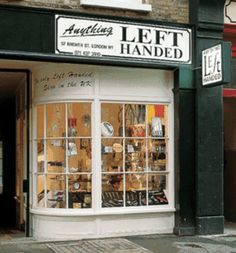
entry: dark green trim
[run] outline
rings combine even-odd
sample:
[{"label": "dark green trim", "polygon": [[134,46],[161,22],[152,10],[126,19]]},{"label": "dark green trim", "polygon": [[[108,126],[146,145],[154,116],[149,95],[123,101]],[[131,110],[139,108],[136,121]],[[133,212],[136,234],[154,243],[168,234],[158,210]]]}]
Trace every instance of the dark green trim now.
[{"label": "dark green trim", "polygon": [[[13,6],[5,5],[0,5],[0,37],[5,39],[0,40],[0,47],[2,58],[5,54],[6,59],[9,57],[13,59],[21,57],[27,59],[33,58],[34,60],[50,58],[53,61],[61,61],[92,64],[119,65],[124,66],[137,66],[153,68],[163,68],[171,69],[182,66],[184,67],[192,65],[178,62],[142,59],[137,58],[119,57],[97,57],[95,58],[82,56],[60,55],[61,56],[55,54],[55,14],[70,16],[76,18],[81,17],[90,18],[107,21],[113,21],[126,22],[131,24],[161,26],[168,28],[192,29],[194,26],[164,22],[159,22],[155,20],[144,20],[129,18],[100,15],[89,14],[72,11],[64,10],[42,9],[38,8]],[[192,44],[192,36],[190,39],[190,53],[192,53],[191,42]]]},{"label": "dark green trim", "polygon": [[195,232],[195,165],[194,161],[195,153],[195,141],[194,137],[195,133],[195,89],[193,86],[192,70],[179,68],[181,69],[175,71],[174,80],[174,103],[175,113],[174,117],[175,135],[175,162],[174,166],[175,170],[175,203],[176,209],[174,233],[178,235],[193,235]]},{"label": "dark green trim", "polygon": [[196,233],[200,235],[215,234],[223,234],[224,232],[224,216],[206,216],[204,217],[197,217],[196,222]]},{"label": "dark green trim", "polygon": [[[21,60],[29,61],[56,62],[84,64],[96,65],[119,66],[135,67],[146,68],[161,69],[172,70],[176,69],[176,66],[172,64],[165,65],[164,63],[160,64],[160,63],[147,62],[139,61],[125,61],[121,62],[119,59],[115,59],[105,60],[101,58],[95,58],[87,57],[79,58],[75,56],[63,55],[50,54],[42,53],[36,53],[23,51],[19,51],[1,50],[0,48],[0,59]],[[184,70],[185,65],[180,65]]]},{"label": "dark green trim", "polygon": [[189,227],[175,227],[174,230],[174,234],[178,235],[179,236],[188,236],[195,235],[196,231],[195,232],[195,227],[187,226]]},{"label": "dark green trim", "polygon": [[[223,155],[223,121],[222,98],[221,87],[212,87],[208,88],[202,87],[202,77],[200,71],[195,71],[194,82],[196,88],[195,107],[195,166],[196,170],[195,179],[195,195],[195,216],[196,230],[197,234],[218,234],[223,232]],[[195,63],[196,67],[201,66],[201,53],[203,49],[213,46],[222,41],[223,29],[223,18],[224,0],[196,0],[190,2],[190,19],[191,23],[196,25],[196,48]]]},{"label": "dark green trim", "polygon": [[[26,121],[27,127],[27,131],[26,135],[27,145],[26,143],[27,155],[26,162],[27,170],[26,175],[28,183],[29,185],[30,179],[30,100],[30,90],[31,92],[30,85],[31,85],[30,81],[31,77],[30,79],[31,74],[30,71],[27,71],[26,73],[27,77],[26,84],[26,100],[27,106],[26,111],[27,123]],[[30,188],[28,188],[27,194],[26,213],[26,236],[29,237],[30,235],[30,196],[31,198],[30,192]]]}]

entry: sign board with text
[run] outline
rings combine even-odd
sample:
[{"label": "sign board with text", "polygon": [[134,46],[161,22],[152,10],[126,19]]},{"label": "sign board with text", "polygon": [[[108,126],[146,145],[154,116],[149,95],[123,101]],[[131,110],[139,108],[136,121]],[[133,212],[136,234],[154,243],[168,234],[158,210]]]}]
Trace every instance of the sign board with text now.
[{"label": "sign board with text", "polygon": [[231,44],[227,42],[223,42],[206,49],[202,50],[202,85],[206,87],[209,86],[225,84],[230,82],[231,72],[230,64],[231,60]]},{"label": "sign board with text", "polygon": [[63,54],[72,55],[80,57],[95,58],[127,60],[147,62],[166,62],[186,64],[191,64],[192,52],[192,38],[191,29],[162,26],[151,24],[143,24],[127,22],[123,22],[114,20],[87,18],[83,17],[72,17],[57,15],[55,17],[56,39],[55,50],[56,54]]}]

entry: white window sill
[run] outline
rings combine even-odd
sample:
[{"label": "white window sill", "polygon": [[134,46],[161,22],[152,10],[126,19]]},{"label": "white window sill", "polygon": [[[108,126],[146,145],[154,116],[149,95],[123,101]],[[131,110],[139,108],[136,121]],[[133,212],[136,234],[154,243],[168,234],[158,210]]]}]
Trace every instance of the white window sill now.
[{"label": "white window sill", "polygon": [[83,6],[97,7],[110,8],[122,9],[129,10],[144,12],[151,12],[152,10],[152,8],[150,4],[144,4],[139,0],[133,1],[135,0],[126,0],[128,1],[120,0],[80,0],[80,5]]},{"label": "white window sill", "polygon": [[135,214],[156,213],[167,213],[176,212],[175,208],[174,208],[167,205],[165,206],[159,206],[157,207],[153,206],[148,208],[144,208],[140,207],[140,208],[132,207],[127,209],[119,208],[112,208],[112,210],[104,210],[97,211],[85,209],[86,210],[80,209],[59,209],[39,208],[32,209],[31,208],[30,213],[37,215],[50,216],[61,216],[68,217],[81,216],[79,217],[86,216],[94,216],[115,215]]}]

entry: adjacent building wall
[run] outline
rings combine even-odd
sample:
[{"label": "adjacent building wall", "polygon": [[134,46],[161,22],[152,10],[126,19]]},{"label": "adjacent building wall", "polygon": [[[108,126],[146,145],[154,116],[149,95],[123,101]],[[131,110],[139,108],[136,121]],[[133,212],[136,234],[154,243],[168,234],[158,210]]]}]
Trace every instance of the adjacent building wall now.
[{"label": "adjacent building wall", "polygon": [[31,1],[33,0],[15,1],[10,0],[8,1],[1,1],[1,4],[17,5],[24,6],[39,7],[57,9],[74,10],[85,13],[101,14],[118,16],[125,17],[129,17],[145,19],[153,19],[161,21],[175,22],[180,23],[188,23],[189,4],[189,0],[150,0],[144,1],[152,5],[152,10],[150,13],[120,10],[117,10],[105,8],[98,8],[84,7],[80,6],[80,0],[47,0]]}]

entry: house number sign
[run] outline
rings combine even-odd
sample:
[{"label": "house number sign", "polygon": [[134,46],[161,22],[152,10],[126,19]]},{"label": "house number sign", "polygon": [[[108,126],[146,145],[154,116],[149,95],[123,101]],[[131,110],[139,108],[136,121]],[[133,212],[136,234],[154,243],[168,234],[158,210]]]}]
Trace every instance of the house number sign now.
[{"label": "house number sign", "polygon": [[153,24],[141,24],[102,19],[72,17],[56,15],[55,18],[56,33],[55,54],[61,54],[74,55],[74,56],[90,58],[117,59],[122,60],[126,59],[134,61],[145,61],[154,62],[158,61],[178,63],[189,64],[191,63],[191,29],[160,26]]}]

